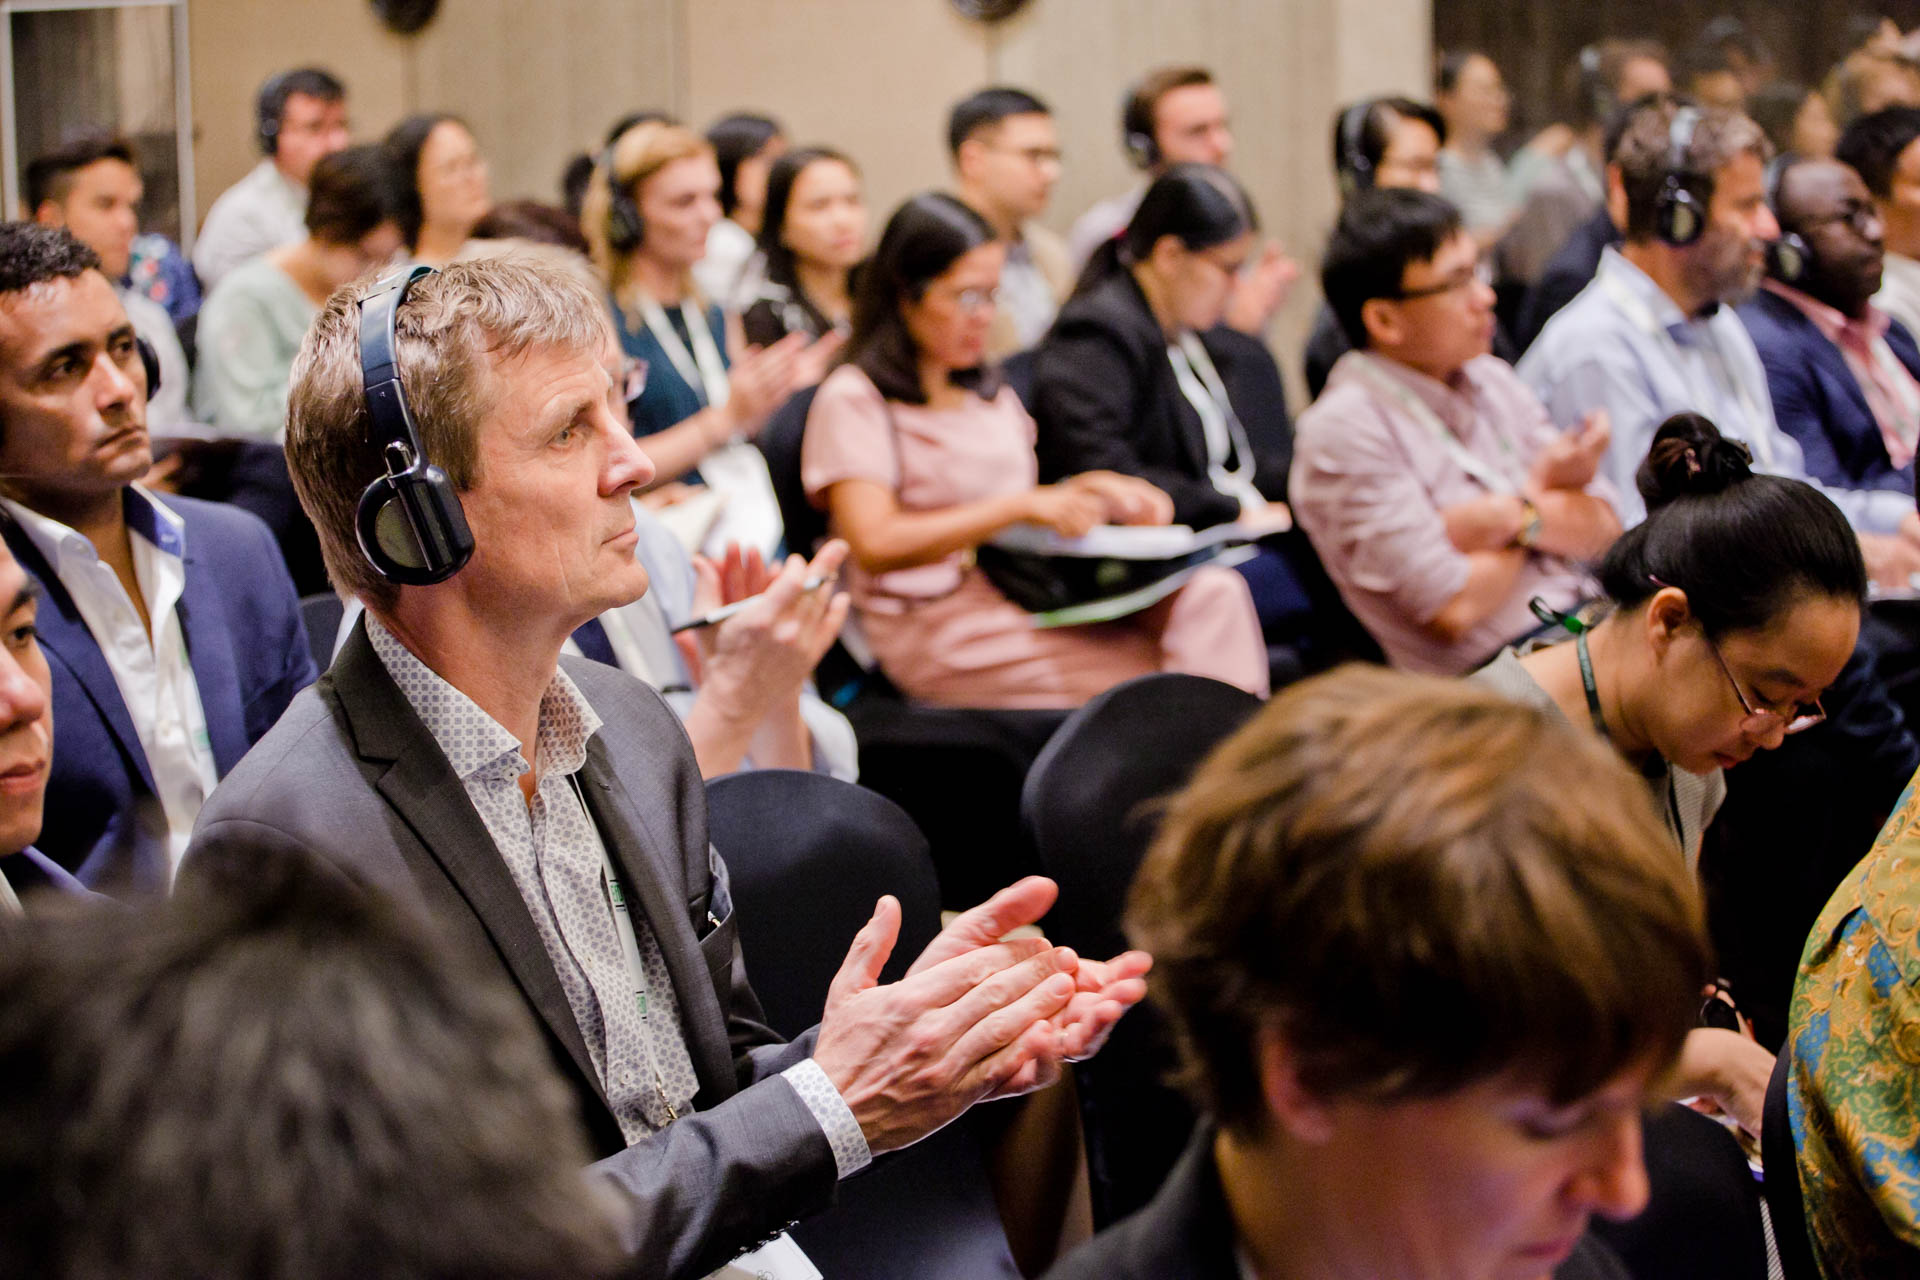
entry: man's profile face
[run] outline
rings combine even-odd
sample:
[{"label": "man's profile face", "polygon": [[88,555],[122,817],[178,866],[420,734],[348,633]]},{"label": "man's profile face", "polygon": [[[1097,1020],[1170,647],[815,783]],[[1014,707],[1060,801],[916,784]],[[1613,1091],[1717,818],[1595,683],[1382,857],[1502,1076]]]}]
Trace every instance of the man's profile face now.
[{"label": "man's profile face", "polygon": [[1802,290],[1849,315],[1860,316],[1881,283],[1884,258],[1884,226],[1861,177],[1851,168],[1836,161],[1797,163],[1785,173],[1780,189],[1781,208],[1786,222],[1804,238],[1811,252]]},{"label": "man's profile face", "polygon": [[1176,87],[1160,96],[1153,112],[1154,134],[1163,167],[1183,163],[1198,163],[1224,167],[1231,158],[1233,142],[1225,99],[1218,86],[1211,84]]},{"label": "man's profile face", "polygon": [[74,278],[58,278],[0,297],[0,486],[37,509],[43,497],[58,502],[101,497],[139,479],[152,464],[146,421],[146,382],[132,327],[114,289],[98,270],[89,270]]},{"label": "man's profile face", "polygon": [[42,823],[44,794],[51,763],[52,743],[51,677],[49,665],[36,639],[37,595],[26,574],[4,544],[0,542],[0,604],[4,604],[4,631],[0,633],[0,856],[19,852],[37,839]]},{"label": "man's profile face", "polygon": [[128,272],[134,240],[138,232],[138,206],[144,194],[141,179],[133,166],[114,157],[105,157],[69,175],[71,186],[63,201],[45,201],[36,213],[37,220],[50,225],[63,225],[101,258],[103,272],[112,280],[122,280]]},{"label": "man's profile face", "polygon": [[1712,300],[1731,305],[1749,298],[1757,288],[1764,270],[1766,245],[1779,236],[1779,227],[1766,201],[1764,166],[1756,153],[1740,152],[1713,173],[1713,193],[1707,209],[1707,228],[1690,250],[1685,268],[1697,292]]},{"label": "man's profile face", "polygon": [[460,498],[477,547],[472,560],[453,581],[524,617],[528,627],[565,634],[609,608],[635,601],[646,591],[649,579],[634,554],[638,538],[629,495],[653,477],[653,466],[639,448],[625,420],[623,382],[608,373],[619,361],[607,351],[571,352],[555,348],[533,348],[491,365],[490,409],[479,426],[478,479]]},{"label": "man's profile face", "polygon": [[348,114],[344,99],[327,99],[297,92],[288,95],[281,116],[276,140],[275,159],[277,165],[288,177],[302,184],[308,183],[314,165],[325,156],[345,149],[348,144]]},{"label": "man's profile face", "polygon": [[1023,221],[1043,215],[1061,171],[1061,152],[1053,118],[1041,112],[1010,115],[965,144],[976,148],[972,172],[993,201],[1007,213]]}]

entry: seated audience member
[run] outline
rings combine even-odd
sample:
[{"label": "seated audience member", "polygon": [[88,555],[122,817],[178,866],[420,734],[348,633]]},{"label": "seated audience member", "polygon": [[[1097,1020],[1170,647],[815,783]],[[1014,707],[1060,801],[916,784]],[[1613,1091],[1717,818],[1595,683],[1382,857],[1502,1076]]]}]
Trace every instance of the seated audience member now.
[{"label": "seated audience member", "polygon": [[783,538],[778,509],[763,459],[746,441],[793,391],[817,381],[830,350],[797,333],[761,350],[739,350],[729,359],[729,333],[720,307],[698,291],[690,270],[704,255],[709,234],[720,213],[717,197],[720,179],[712,148],[695,133],[675,125],[649,121],[627,130],[603,153],[583,209],[583,225],[595,264],[608,283],[610,305],[622,349],[649,366],[645,390],[631,407],[633,425],[655,467],[656,482],[699,480],[726,494],[726,504],[705,545],[716,554],[732,541],[771,556]]},{"label": "seated audience member", "polygon": [[1602,743],[1548,713],[1464,685],[1358,666],[1291,687],[1211,757],[1171,806],[1130,894],[1128,934],[1155,954],[1154,997],[1176,1026],[1185,1085],[1207,1116],[1158,1198],[1049,1272],[1049,1280],[1222,1280],[1303,1275],[1585,1280],[1626,1276],[1617,1258],[1587,1231],[1590,1217],[1631,1218],[1648,1201],[1640,1119],[1696,1017],[1709,962],[1698,897],[1632,770]]},{"label": "seated audience member", "polygon": [[76,895],[87,892],[76,878],[32,846],[42,827],[44,801],[53,744],[51,667],[36,638],[35,623],[39,606],[39,593],[6,546],[0,542],[0,608],[4,608],[5,639],[0,656],[0,775],[9,785],[0,792],[0,940],[4,942],[9,918],[23,915],[22,893],[33,903],[41,890]]},{"label": "seated audience member", "polygon": [[1439,196],[1413,191],[1378,191],[1349,201],[1323,259],[1323,289],[1356,347],[1336,364],[1324,394],[1302,415],[1292,462],[1292,508],[1349,607],[1397,666],[1443,674],[1462,674],[1539,625],[1528,606],[1535,596],[1567,610],[1591,593],[1584,563],[1600,555],[1621,529],[1595,472],[1609,437],[1604,413],[1591,414],[1577,433],[1561,434],[1510,367],[1490,354],[1493,292],[1480,273],[1477,244],[1450,203]]},{"label": "seated audience member", "polygon": [[532,200],[514,200],[496,204],[475,224],[469,241],[514,241],[553,246],[570,251],[586,262],[590,249],[577,221],[562,208]]},{"label": "seated audience member", "polygon": [[[575,277],[503,256],[341,291],[321,312],[296,364],[286,449],[336,583],[367,610],[319,686],[299,698],[204,811],[187,864],[272,850],[311,852],[353,880],[395,888],[434,917],[433,931],[470,940],[489,975],[513,980],[544,1027],[548,1051],[574,1093],[603,1182],[622,1202],[621,1239],[648,1274],[692,1280],[831,1201],[837,1179],[941,1126],[979,1100],[1050,1083],[1064,1058],[1090,1053],[1141,987],[1146,958],[1132,953],[1106,965],[1079,960],[1037,938],[995,941],[1045,911],[1056,891],[1035,877],[955,920],[899,983],[875,986],[900,924],[897,903],[882,898],[835,982],[821,1027],[784,1046],[766,1028],[742,969],[724,862],[709,848],[699,769],[670,711],[642,684],[601,664],[560,657],[566,638],[588,620],[642,596],[648,579],[635,557],[630,497],[651,469],[618,411],[619,388],[605,370],[614,342],[602,297]],[[400,535],[366,550],[355,533],[362,493],[385,473],[381,450],[369,444],[363,309],[378,333],[384,316],[415,437],[464,511],[465,554],[431,558]]]},{"label": "seated audience member", "polygon": [[747,343],[765,348],[796,332],[814,339],[849,330],[852,311],[852,272],[864,254],[869,221],[859,170],[849,158],[829,148],[811,147],[787,152],[775,161],[766,185],[766,201],[758,240],[762,281],[742,314],[742,331]]},{"label": "seated audience member", "polygon": [[319,307],[337,288],[389,262],[402,248],[395,183],[381,147],[369,144],[330,154],[314,165],[304,237],[241,263],[213,289],[203,307],[198,327],[194,405],[197,418],[225,435],[278,442],[285,434],[289,372],[302,340]]},{"label": "seated audience member", "polygon": [[[1396,97],[1369,99],[1344,108],[1334,116],[1332,162],[1343,203],[1368,190],[1406,188],[1439,193],[1437,154],[1445,136],[1445,122],[1431,106]],[[1332,308],[1322,302],[1306,345],[1304,364],[1309,401],[1318,397],[1335,362],[1351,348]]]},{"label": "seated audience member", "polygon": [[1889,489],[1911,499],[1914,491],[1913,457],[1920,433],[1920,352],[1910,331],[1874,307],[1871,300],[1882,284],[1883,228],[1861,177],[1843,162],[1785,157],[1775,162],[1775,213],[1784,233],[1800,236],[1806,252],[1777,261],[1761,292],[1739,309],[1765,370],[1776,422],[1800,445],[1807,473],[1825,485],[1845,489]]},{"label": "seated audience member", "polygon": [[492,205],[487,161],[465,123],[453,115],[437,113],[412,115],[391,129],[381,144],[392,173],[391,188],[394,199],[394,215],[408,260],[438,267],[455,257]]},{"label": "seated audience member", "polygon": [[579,1179],[587,1148],[570,1099],[510,987],[419,926],[403,907],[311,863],[263,847],[243,850],[215,873],[202,867],[174,900],[139,911],[69,912],[18,931],[0,951],[0,1167],[0,1273],[54,1280],[107,1276],[247,1276],[262,1280],[565,1280],[613,1276],[620,1259],[606,1197]]},{"label": "seated audience member", "polygon": [[[1732,306],[1752,296],[1762,277],[1768,245],[1780,232],[1766,199],[1763,168],[1770,155],[1764,134],[1745,117],[1663,102],[1638,110],[1624,129],[1613,159],[1620,172],[1625,204],[1625,245],[1605,252],[1596,280],[1550,321],[1517,367],[1559,426],[1568,429],[1596,407],[1608,410],[1613,439],[1602,465],[1624,526],[1645,515],[1633,479],[1659,424],[1677,412],[1700,411],[1752,450],[1759,470],[1810,480],[1800,444],[1777,423],[1759,353]],[[1858,532],[1871,574],[1880,582],[1903,585],[1920,564],[1920,519],[1911,496],[1878,489],[1831,487],[1826,490]]]},{"label": "seated audience member", "polygon": [[228,272],[253,257],[301,239],[306,232],[305,215],[311,171],[321,157],[344,149],[349,143],[346,95],[342,82],[321,68],[307,67],[275,74],[260,86],[255,103],[255,134],[265,157],[246,176],[215,199],[195,241],[192,258],[202,286],[210,293]]},{"label": "seated audience member", "polygon": [[1446,123],[1445,141],[1437,156],[1441,193],[1460,210],[1463,223],[1484,251],[1504,234],[1518,207],[1507,164],[1492,144],[1509,129],[1511,98],[1498,67],[1482,52],[1467,50],[1446,52],[1437,60],[1434,105]]},{"label": "seated audience member", "polygon": [[1836,157],[1859,173],[1871,195],[1884,231],[1884,269],[1881,289],[1873,298],[1874,305],[1905,326],[1910,335],[1920,335],[1920,144],[1920,107],[1897,107],[1863,117],[1847,128],[1836,147]]},{"label": "seated audience member", "polygon": [[157,233],[143,233],[134,238],[127,283],[135,291],[165,309],[179,332],[187,338],[191,336],[191,323],[197,316],[203,297],[201,286],[191,263],[172,239]]},{"label": "seated audience member", "polygon": [[161,374],[160,386],[149,403],[149,426],[165,435],[187,424],[188,362],[168,310],[128,284],[134,245],[138,237],[138,208],[144,189],[131,146],[124,139],[98,134],[83,137],[29,163],[26,173],[26,204],[34,221],[51,226],[64,226],[101,258],[102,271],[114,284],[137,335],[155,351]]},{"label": "seated audience member", "polygon": [[[1663,47],[1650,41],[1607,39],[1583,48],[1565,73],[1561,87],[1566,106],[1563,130],[1549,129],[1514,157],[1515,183],[1526,191],[1509,230],[1496,247],[1495,258],[1500,279],[1537,286],[1560,250],[1583,226],[1597,217],[1604,221],[1608,190],[1608,129],[1623,105],[1672,90]],[[1529,338],[1538,331],[1538,324],[1515,337]]]},{"label": "seated audience member", "polygon": [[957,103],[949,114],[947,141],[959,197],[992,226],[1008,248],[1001,276],[995,326],[989,340],[989,357],[996,360],[1038,344],[1074,285],[1074,270],[1063,241],[1039,224],[1061,172],[1061,152],[1053,118],[1046,104],[1026,91],[996,86],[978,92]]},{"label": "seated audience member", "polygon": [[[1004,244],[977,213],[951,196],[928,194],[908,200],[891,218],[872,260],[863,269],[844,364],[824,381],[811,408],[802,449],[802,477],[808,495],[850,547],[850,587],[864,637],[890,680],[912,700],[979,707],[1072,707],[1124,679],[1162,669],[1213,676],[1263,695],[1267,685],[1265,650],[1246,586],[1221,567],[1204,567],[1174,595],[1143,612],[1109,623],[1042,630],[975,565],[969,552],[1011,526],[1030,523],[1075,537],[1102,523],[1166,524],[1176,505],[1165,492],[1134,476],[1094,470],[1039,486],[1032,420],[985,359]],[[1216,294],[1224,290],[1226,271],[1211,265]]]},{"label": "seated audience member", "polygon": [[36,627],[53,670],[54,708],[62,739],[48,782],[48,822],[40,837],[41,850],[92,887],[117,894],[167,890],[204,799],[316,675],[291,582],[270,532],[253,515],[222,504],[153,496],[136,484],[152,465],[144,411],[146,378],[131,326],[94,253],[62,229],[0,223],[0,474],[0,533],[44,596]]},{"label": "seated audience member", "polygon": [[1891,108],[1920,106],[1920,67],[1900,49],[1861,48],[1845,58],[1831,76],[1827,88],[1833,115],[1843,130],[1859,118]]},{"label": "seated audience member", "polygon": [[1871,849],[1831,895],[1805,944],[1791,1003],[1788,1045],[1792,1055],[1788,1104],[1808,1236],[1820,1274],[1828,1280],[1913,1275],[1920,1267],[1920,1196],[1913,1177],[1915,1116],[1913,1035],[1920,1013],[1915,1009],[1916,951],[1912,921],[1920,907],[1914,874],[1915,834],[1920,828],[1920,789],[1909,784]]},{"label": "seated audience member", "polygon": [[[1198,164],[1225,168],[1234,151],[1225,98],[1208,69],[1196,66],[1167,66],[1148,72],[1130,91],[1123,104],[1121,126],[1123,148],[1130,162],[1147,176],[1133,189],[1094,205],[1073,224],[1066,241],[1075,271],[1083,271],[1098,248],[1124,234],[1152,181],[1177,164]],[[1257,254],[1254,267],[1236,280],[1226,310],[1226,323],[1249,334],[1260,334],[1283,302],[1299,269],[1274,243]]]},{"label": "seated audience member", "polygon": [[1827,159],[1833,156],[1840,132],[1824,94],[1793,81],[1777,81],[1756,92],[1748,102],[1748,113],[1767,135],[1776,155],[1792,155],[1812,159]]},{"label": "seated audience member", "polygon": [[722,117],[707,130],[706,141],[713,149],[721,180],[718,195],[722,214],[709,231],[705,254],[692,268],[696,283],[707,297],[734,311],[739,300],[750,295],[758,281],[752,262],[763,223],[771,167],[788,149],[788,141],[779,124],[765,115],[738,113]]},{"label": "seated audience member", "polygon": [[1692,44],[1681,51],[1677,66],[1683,81],[1682,92],[1706,109],[1737,114],[1745,112],[1749,79],[1743,74],[1745,67],[1738,55],[1721,41],[1697,38]]}]

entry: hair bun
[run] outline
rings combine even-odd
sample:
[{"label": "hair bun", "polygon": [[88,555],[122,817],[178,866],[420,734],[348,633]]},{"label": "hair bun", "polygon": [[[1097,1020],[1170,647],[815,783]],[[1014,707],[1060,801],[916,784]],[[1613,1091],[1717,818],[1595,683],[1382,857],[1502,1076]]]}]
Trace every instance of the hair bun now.
[{"label": "hair bun", "polygon": [[1680,497],[1717,494],[1753,476],[1751,453],[1744,443],[1724,437],[1710,419],[1696,413],[1684,412],[1668,418],[1656,430],[1649,452],[1636,473],[1636,486],[1649,512]]}]

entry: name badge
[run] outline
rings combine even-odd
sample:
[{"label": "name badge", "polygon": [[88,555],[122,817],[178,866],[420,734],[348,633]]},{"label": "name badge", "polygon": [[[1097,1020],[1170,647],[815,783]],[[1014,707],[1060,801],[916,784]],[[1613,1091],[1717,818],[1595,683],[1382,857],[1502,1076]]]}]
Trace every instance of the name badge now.
[{"label": "name badge", "polygon": [[811,1262],[789,1235],[782,1233],[766,1245],[741,1255],[712,1275],[707,1280],[823,1280],[822,1274]]}]

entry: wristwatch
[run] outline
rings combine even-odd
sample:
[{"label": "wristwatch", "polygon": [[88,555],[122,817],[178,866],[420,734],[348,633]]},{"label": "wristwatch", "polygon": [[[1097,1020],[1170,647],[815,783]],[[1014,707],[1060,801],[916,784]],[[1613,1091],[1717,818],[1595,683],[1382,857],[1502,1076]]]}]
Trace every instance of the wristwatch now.
[{"label": "wristwatch", "polygon": [[1522,498],[1523,525],[1514,538],[1513,545],[1531,551],[1535,546],[1542,531],[1543,525],[1542,515],[1530,499]]}]

